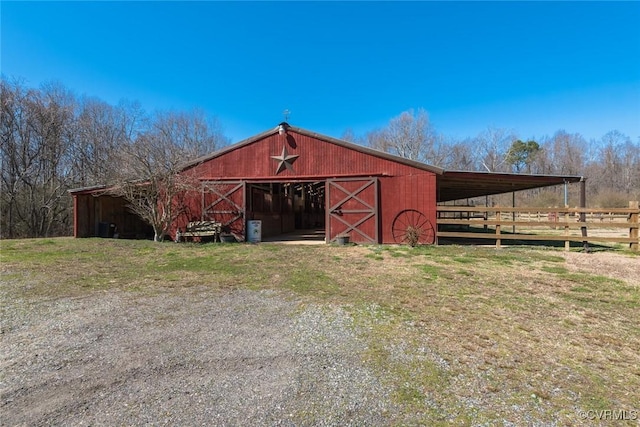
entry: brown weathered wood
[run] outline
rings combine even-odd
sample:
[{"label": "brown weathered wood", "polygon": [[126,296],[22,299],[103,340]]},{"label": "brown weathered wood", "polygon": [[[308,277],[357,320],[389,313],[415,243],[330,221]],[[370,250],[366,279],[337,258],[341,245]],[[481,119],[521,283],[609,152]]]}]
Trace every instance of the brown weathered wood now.
[{"label": "brown weathered wood", "polygon": [[[565,222],[564,229],[564,233],[565,237],[567,237],[571,234],[569,234],[570,229],[569,222],[569,213],[565,213],[564,216]],[[565,251],[569,251],[570,249],[570,240],[565,240]]]},{"label": "brown weathered wood", "polygon": [[[584,177],[580,182],[580,208],[586,208],[586,180]],[[582,237],[584,238],[583,243],[583,248],[585,252],[589,252],[589,249],[587,237],[587,227],[582,225],[581,230]],[[586,213],[581,211],[580,216],[580,222],[586,222]]]},{"label": "brown weathered wood", "polygon": [[[576,242],[581,242],[585,239],[581,236],[545,235],[538,235],[518,234],[514,235],[510,234],[502,234],[498,235],[493,233],[454,232],[453,232],[437,232],[438,237],[462,238],[471,239],[485,239],[494,240],[499,238],[501,240],[516,240],[549,241],[563,241],[568,240]],[[638,241],[636,239],[625,237],[600,237],[590,236],[587,240],[594,242],[609,242],[624,243]]]},{"label": "brown weathered wood", "polygon": [[184,232],[178,231],[176,235],[176,241],[187,240],[190,238],[194,238],[213,237],[215,241],[221,232],[222,224],[214,221],[196,221],[188,223]]},{"label": "brown weathered wood", "polygon": [[636,240],[629,243],[630,250],[636,251],[640,250],[639,226],[640,216],[640,201],[629,201],[629,208],[636,211],[629,214],[629,223],[630,229],[629,234],[630,238]]},{"label": "brown weathered wood", "polygon": [[638,224],[628,223],[606,223],[606,224],[595,222],[580,222],[568,220],[559,222],[551,221],[509,221],[487,220],[476,219],[464,220],[454,219],[456,220],[442,219],[438,219],[436,224],[457,225],[468,225],[472,226],[495,225],[499,224],[505,226],[510,226],[514,225],[518,226],[533,227],[537,226],[544,227],[548,227],[553,226],[575,228],[578,229],[584,226],[598,228],[639,228]]},{"label": "brown weathered wood", "polygon": [[501,213],[502,212],[498,211],[496,213],[497,223],[495,226],[495,234],[498,236],[496,240],[496,248],[500,248],[501,246],[501,238],[500,240],[501,232]]},{"label": "brown weathered wood", "polygon": [[479,207],[475,206],[471,207],[461,206],[443,206],[439,205],[437,208],[438,212],[498,212],[496,211],[505,212],[540,213],[575,213],[610,214],[629,214],[637,211],[636,209],[630,208],[528,208],[524,207],[520,208],[504,207],[497,206],[495,207]]},{"label": "brown weathered wood", "polygon": [[[496,240],[496,247],[500,247],[502,240],[512,240],[565,241],[565,249],[569,250],[570,242],[582,241],[584,246],[588,251],[588,242],[606,242],[629,243],[631,250],[638,250],[639,242],[638,234],[640,230],[638,219],[640,211],[636,204],[630,202],[629,208],[601,209],[579,208],[525,208],[491,207],[439,206],[437,210],[438,216],[455,214],[466,215],[467,219],[446,217],[437,219],[437,225],[464,225],[474,227],[484,227],[486,232],[488,226],[495,226],[495,233],[455,232],[438,232],[436,237],[447,237],[487,239]],[[559,227],[563,229],[563,235],[547,235],[541,229],[541,234],[518,234],[504,235],[501,230],[504,226],[537,227],[541,228],[550,227],[555,229]],[[629,229],[629,237],[587,237],[588,228],[597,229]],[[538,215],[547,214],[544,220],[515,221],[503,220],[500,215],[504,212],[519,214],[531,214]],[[495,214],[495,219],[481,219],[478,214],[486,215],[491,212]],[[580,236],[570,234],[571,229],[580,229]],[[614,218],[626,221],[615,222],[607,221]],[[572,215],[577,215],[578,220],[571,220]],[[477,213],[471,217],[469,213]],[[586,213],[593,214],[587,217]]]}]

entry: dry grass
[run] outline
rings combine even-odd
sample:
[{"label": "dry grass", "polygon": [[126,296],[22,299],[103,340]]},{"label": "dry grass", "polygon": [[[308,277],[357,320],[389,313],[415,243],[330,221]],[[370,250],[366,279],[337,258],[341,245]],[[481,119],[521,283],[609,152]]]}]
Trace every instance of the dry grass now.
[{"label": "dry grass", "polygon": [[[269,244],[251,245],[201,245],[90,239],[50,239],[42,240],[2,241],[1,259],[3,310],[45,299],[75,296],[114,289],[144,293],[170,289],[182,292],[195,285],[217,289],[223,287],[270,288],[293,293],[317,303],[341,305],[348,308],[371,342],[367,360],[394,386],[396,401],[405,407],[405,423],[478,425],[488,423],[584,425],[592,423],[578,417],[579,410],[640,410],[640,286],[630,278],[635,268],[640,276],[640,258],[631,254],[580,254],[538,249],[463,247],[302,246]],[[627,275],[618,276],[614,268],[626,267]],[[588,266],[600,263],[596,271]]]}]

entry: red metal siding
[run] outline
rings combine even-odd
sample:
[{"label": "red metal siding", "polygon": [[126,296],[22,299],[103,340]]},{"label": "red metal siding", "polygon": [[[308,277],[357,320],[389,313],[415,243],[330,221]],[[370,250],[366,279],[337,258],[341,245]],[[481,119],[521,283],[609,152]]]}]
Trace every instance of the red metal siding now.
[{"label": "red metal siding", "polygon": [[392,233],[392,225],[395,218],[404,210],[413,209],[425,215],[430,224],[435,228],[436,220],[436,175],[423,174],[421,175],[409,175],[380,178],[380,220],[382,236],[382,243],[394,243],[394,239]]},{"label": "red metal siding", "polygon": [[[435,227],[436,215],[436,173],[375,156],[306,135],[290,132],[286,135],[274,134],[225,153],[196,166],[188,171],[203,180],[263,180],[268,181],[326,179],[336,177],[379,176],[379,188],[378,192],[379,216],[378,235],[381,243],[394,243],[391,227],[396,216],[405,209],[414,209],[422,213]],[[292,163],[293,171],[286,169],[277,174],[278,161],[271,156],[282,156],[284,146],[288,155],[298,156]],[[372,227],[373,221],[368,221],[362,225],[366,229],[366,233],[376,234]]]},{"label": "red metal siding", "polygon": [[[371,155],[304,135],[291,132],[287,135],[272,135],[224,154],[195,167],[191,172],[203,179],[211,180],[224,179],[290,179],[312,177],[387,175],[392,176],[401,175],[424,174],[433,175],[433,173],[389,160],[375,157]],[[281,156],[284,146],[288,154],[300,156],[292,162],[294,171],[284,170],[276,174],[278,162],[270,156]]]}]

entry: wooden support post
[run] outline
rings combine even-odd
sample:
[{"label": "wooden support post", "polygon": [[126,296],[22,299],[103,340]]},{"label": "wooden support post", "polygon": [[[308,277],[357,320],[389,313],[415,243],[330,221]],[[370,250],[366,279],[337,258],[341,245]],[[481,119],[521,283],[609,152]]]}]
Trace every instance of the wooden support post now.
[{"label": "wooden support post", "polygon": [[640,201],[629,201],[629,208],[637,210],[629,215],[629,222],[632,227],[630,230],[629,237],[635,241],[629,243],[630,250],[635,251],[640,251],[639,244],[639,222],[640,222],[638,210],[640,209]]},{"label": "wooden support post", "polygon": [[[512,207],[515,208],[515,192],[512,192]],[[516,214],[515,209],[512,213],[512,221],[515,222],[516,220]],[[515,234],[516,232],[516,227],[514,224],[512,228],[512,233]]]},{"label": "wooden support post", "polygon": [[270,202],[270,212],[273,213],[274,211],[274,198],[275,200],[274,191],[274,185],[273,183],[269,183],[269,194],[271,199]]},{"label": "wooden support post", "polygon": [[496,213],[496,228],[495,233],[497,237],[496,240],[496,247],[497,249],[501,248],[501,241],[500,237],[501,231],[501,224],[500,226],[501,218],[501,214],[498,210]]},{"label": "wooden support post", "polygon": [[564,215],[564,220],[565,224],[564,229],[564,236],[568,239],[566,240],[565,241],[565,251],[569,251],[570,249],[570,241],[568,238],[570,232],[569,223],[569,213],[567,210]]},{"label": "wooden support post", "polygon": [[[586,178],[583,177],[580,182],[580,208],[586,209]],[[581,229],[581,233],[583,238],[587,238],[587,227],[582,225]],[[583,248],[585,252],[589,252],[589,245],[586,239],[583,242]],[[584,211],[580,213],[580,220],[582,223],[586,222],[586,214]]]},{"label": "wooden support post", "polygon": [[[487,221],[489,218],[489,214],[487,209],[484,213],[484,221]],[[485,207],[488,208],[488,196],[485,196]],[[488,225],[485,223],[483,228],[484,228],[485,233],[488,229]]]},{"label": "wooden support post", "polygon": [[[78,200],[78,196],[77,194],[73,194],[72,198],[73,202],[73,237],[78,239],[79,235],[79,217],[80,213],[78,211],[78,207],[79,205]],[[11,233],[11,228],[9,228],[9,229]]]}]

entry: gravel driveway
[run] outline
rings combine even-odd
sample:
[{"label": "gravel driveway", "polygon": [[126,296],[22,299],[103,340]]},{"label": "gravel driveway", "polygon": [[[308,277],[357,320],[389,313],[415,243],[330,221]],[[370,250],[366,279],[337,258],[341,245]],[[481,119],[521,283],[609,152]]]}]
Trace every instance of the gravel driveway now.
[{"label": "gravel driveway", "polygon": [[387,425],[395,412],[387,390],[377,376],[361,362],[366,345],[358,336],[348,314],[341,310],[315,306],[268,291],[214,291],[202,289],[183,290],[179,293],[169,289],[150,295],[112,291],[80,298],[47,301],[3,303],[0,392],[2,425]]}]

